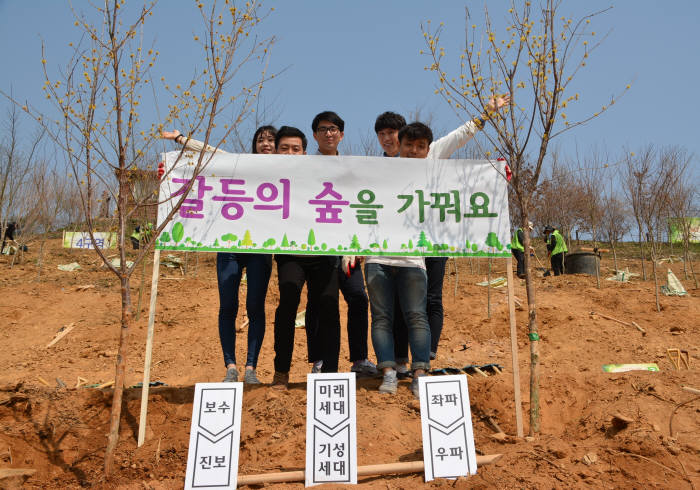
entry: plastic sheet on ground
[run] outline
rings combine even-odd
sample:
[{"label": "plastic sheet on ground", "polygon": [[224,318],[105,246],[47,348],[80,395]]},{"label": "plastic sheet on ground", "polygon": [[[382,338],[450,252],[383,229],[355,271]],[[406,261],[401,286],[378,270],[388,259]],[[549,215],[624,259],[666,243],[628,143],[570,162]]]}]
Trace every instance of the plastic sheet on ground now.
[{"label": "plastic sheet on ground", "polygon": [[[119,258],[117,257],[109,260],[110,264],[115,268],[120,268],[121,263]],[[131,268],[134,264],[133,261],[131,261],[127,260],[126,264],[127,268]]]},{"label": "plastic sheet on ground", "polygon": [[66,264],[60,264],[56,267],[60,270],[69,272],[74,271],[82,268],[81,267],[77,262],[72,262],[74,263]]},{"label": "plastic sheet on ground", "polygon": [[615,270],[615,275],[605,279],[609,281],[625,282],[629,282],[630,278],[637,277],[640,275],[637,273],[633,273],[629,272],[629,268],[625,268],[624,270]]},{"label": "plastic sheet on ground", "polygon": [[681,283],[672,271],[669,268],[667,271],[667,285],[662,285],[660,289],[664,295],[669,296],[684,296],[688,294]]},{"label": "plastic sheet on ground", "polygon": [[175,268],[182,267],[183,261],[178,257],[171,254],[167,254],[164,258],[161,258],[160,264],[170,268]]},{"label": "plastic sheet on ground", "polygon": [[297,315],[295,321],[295,328],[304,328],[305,326],[305,316],[306,310],[301,310]]},{"label": "plastic sheet on ground", "polygon": [[498,288],[502,287],[507,286],[507,279],[504,277],[497,277],[499,278],[495,278],[490,281],[485,281],[477,283],[476,284],[477,286],[481,286],[485,287],[490,285],[493,288]]},{"label": "plastic sheet on ground", "polygon": [[616,373],[641,370],[642,371],[647,371],[658,372],[659,370],[657,363],[642,363],[640,364],[606,364],[602,366],[604,372],[612,373]]}]

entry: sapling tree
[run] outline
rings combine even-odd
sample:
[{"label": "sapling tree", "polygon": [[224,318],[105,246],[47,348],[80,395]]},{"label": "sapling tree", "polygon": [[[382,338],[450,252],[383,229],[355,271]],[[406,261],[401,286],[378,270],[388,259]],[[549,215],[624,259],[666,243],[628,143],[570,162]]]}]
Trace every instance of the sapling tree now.
[{"label": "sapling tree", "polygon": [[642,279],[646,281],[646,276],[644,246],[644,208],[647,197],[646,192],[651,177],[653,162],[656,152],[656,150],[653,145],[648,145],[636,154],[633,152],[628,152],[624,159],[625,165],[625,171],[623,177],[625,194],[632,211],[637,228],[640,252],[640,258],[642,274]]},{"label": "sapling tree", "polygon": [[[440,43],[444,25],[427,23],[422,29],[430,62],[425,68],[435,73],[437,80],[437,91],[462,119],[467,120],[482,114],[489,114],[483,136],[485,157],[504,157],[512,171],[511,194],[517,201],[519,223],[527,223],[532,213],[532,200],[539,183],[550,141],[564,132],[586,123],[608,109],[616,101],[614,97],[600,108],[577,120],[570,120],[565,112],[581,98],[573,89],[572,81],[588,61],[589,55],[600,45],[590,23],[600,11],[575,20],[559,13],[563,4],[555,0],[544,0],[540,7],[533,8],[530,1],[512,2],[507,11],[508,24],[500,34],[496,32],[488,7],[484,7],[483,16],[478,22],[473,20],[470,8],[466,9],[466,38],[452,62],[448,61],[447,47]],[[540,431],[539,362],[539,340],[533,277],[529,269],[530,256],[525,254],[526,281],[531,362],[530,379],[530,434]],[[488,103],[491,98],[508,93],[512,95],[512,105],[499,113],[489,113]],[[524,226],[524,248],[529,251],[530,241],[529,230]]]},{"label": "sapling tree", "polygon": [[662,311],[659,300],[659,288],[657,271],[658,249],[657,231],[661,228],[665,228],[665,224],[667,213],[671,206],[672,190],[685,175],[689,162],[686,153],[678,147],[667,147],[660,150],[653,161],[644,186],[641,192],[643,199],[640,213],[650,245],[652,268],[655,290],[656,312]]},{"label": "sapling tree", "polygon": [[619,198],[618,193],[614,191],[613,183],[611,178],[609,190],[602,200],[603,210],[601,224],[602,235],[610,245],[613,254],[614,266],[615,270],[618,271],[617,254],[616,255],[617,245],[630,230],[630,212],[624,201]]},{"label": "sapling tree", "polygon": [[[202,46],[202,57],[190,60],[180,60],[186,71],[194,71],[194,75],[185,82],[172,83],[157,74],[158,50],[145,44],[148,37],[148,19],[155,11],[156,1],[146,1],[137,6],[127,5],[126,0],[104,0],[93,5],[88,15],[73,10],[78,42],[69,44],[73,49],[72,56],[54,76],[48,67],[48,46],[42,48],[45,96],[53,104],[58,114],[44,114],[28,103],[15,102],[38,121],[62,150],[80,191],[80,201],[87,229],[92,239],[99,222],[94,219],[95,196],[107,189],[116,207],[116,222],[119,265],[110,264],[101,248],[94,249],[108,268],[119,280],[121,303],[120,333],[108,440],[105,455],[105,472],[108,476],[114,468],[114,451],[117,444],[128,351],[129,330],[133,320],[130,279],[135,269],[152,249],[155,240],[150,240],[131,257],[131,265],[127,263],[127,251],[130,246],[127,235],[132,217],[145,206],[156,206],[158,202],[154,194],[142,195],[133,192],[133,173],[151,163],[143,161],[157,143],[164,125],[178,125],[187,137],[196,136],[206,144],[218,148],[250,111],[266,80],[266,60],[274,38],[260,39],[256,34],[260,23],[271,12],[263,8],[261,1],[233,2],[195,2],[189,15],[196,19],[198,9],[202,27],[193,39]],[[162,122],[148,124],[141,121],[142,106],[153,99],[153,85],[162,84],[161,92],[172,98]],[[211,158],[211,152],[190,153],[187,158],[192,178],[198,176]],[[187,196],[184,192],[166,216],[161,216],[154,237],[162,232]],[[172,236],[178,235],[178,227],[173,227]],[[228,123],[217,125],[224,117]]]},{"label": "sapling tree", "polygon": [[698,195],[697,185],[692,184],[692,179],[680,179],[670,191],[670,210],[672,219],[681,241],[683,249],[683,267],[685,279],[688,279],[688,265],[697,290],[698,286],[698,281],[694,271],[690,251],[690,243],[692,236],[692,230],[693,216],[697,215],[697,207],[695,207],[695,202]]},{"label": "sapling tree", "polygon": [[37,161],[42,148],[42,144],[45,134],[43,128],[39,128],[30,138],[27,146],[23,145],[19,130],[21,121],[21,113],[16,105],[10,104],[3,122],[4,129],[0,143],[0,242],[4,241],[8,223],[14,220],[25,220],[24,211],[31,211],[21,209],[20,197],[27,189],[30,171]]},{"label": "sapling tree", "polygon": [[563,162],[558,151],[553,151],[548,175],[542,179],[530,203],[532,211],[531,220],[539,225],[540,229],[547,225],[551,225],[559,229],[566,240],[570,242],[571,230],[581,225],[584,194],[580,180],[569,165]]}]

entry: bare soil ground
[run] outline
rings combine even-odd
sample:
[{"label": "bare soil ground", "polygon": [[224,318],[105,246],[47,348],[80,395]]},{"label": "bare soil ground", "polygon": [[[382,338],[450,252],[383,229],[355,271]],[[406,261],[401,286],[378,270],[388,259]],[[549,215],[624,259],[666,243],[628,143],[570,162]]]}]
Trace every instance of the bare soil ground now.
[{"label": "bare soil ground", "polygon": [[[474,284],[485,279],[487,261],[460,259],[445,279],[445,325],[435,367],[461,367],[468,364],[498,363],[506,367],[502,374],[468,378],[477,450],[483,454],[504,454],[497,463],[482,467],[474,478],[425,483],[419,474],[360,478],[362,488],[458,487],[464,488],[700,488],[700,397],[681,390],[682,384],[700,388],[700,292],[684,277],[679,263],[658,266],[663,279],[670,266],[690,292],[690,297],[661,297],[662,312],[656,313],[652,281],[635,280],[623,284],[603,280],[598,290],[595,277],[580,275],[538,278],[536,283],[541,342],[541,433],[531,440],[516,439],[506,289],[491,290],[491,318],[487,314],[487,290]],[[112,390],[76,386],[79,376],[92,385],[113,380],[120,313],[118,286],[114,276],[101,267],[94,252],[61,250],[59,240],[50,241],[39,280],[35,253],[10,269],[8,256],[0,256],[0,468],[31,468],[37,471],[24,485],[28,488],[181,488],[184,478],[194,382],[220,381],[224,374],[216,322],[218,301],[213,254],[189,254],[187,272],[161,267],[152,378],[168,385],[151,390],[146,444],[136,448],[140,388],[126,390],[115,476],[105,481],[102,468]],[[239,475],[303,469],[305,457],[305,377],[308,370],[304,330],[297,331],[290,391],[279,393],[265,385],[246,389],[243,405]],[[420,414],[404,380],[396,396],[383,396],[377,392],[378,380],[360,380],[357,385],[359,465],[422,460]],[[139,318],[132,329],[127,386],[142,381],[151,270],[147,265]],[[520,379],[526,435],[528,428],[529,348],[525,309],[517,310]],[[274,272],[268,296],[268,328],[257,373],[264,382],[271,382],[273,353],[272,321],[279,293]],[[657,362],[661,372],[603,373],[601,364]],[[690,352],[690,369],[675,370],[667,357],[666,348],[680,348]],[[648,333],[605,319],[591,312],[637,322]],[[54,345],[46,347],[62,327],[74,323],[74,329]],[[508,436],[499,441],[485,416],[491,416]],[[75,272],[59,272],[57,265],[77,261],[82,268]],[[343,332],[341,370],[349,370],[347,343]],[[138,303],[141,268],[133,278],[134,305]],[[625,427],[613,425],[613,413],[632,419]],[[238,336],[238,356],[245,359],[245,331]],[[516,297],[525,301],[524,283],[516,281]],[[640,273],[637,260],[622,260],[622,265]],[[275,488],[299,488],[303,483],[270,485]],[[504,275],[504,264],[496,262],[494,276]],[[604,257],[603,272],[612,267],[612,258]]]}]

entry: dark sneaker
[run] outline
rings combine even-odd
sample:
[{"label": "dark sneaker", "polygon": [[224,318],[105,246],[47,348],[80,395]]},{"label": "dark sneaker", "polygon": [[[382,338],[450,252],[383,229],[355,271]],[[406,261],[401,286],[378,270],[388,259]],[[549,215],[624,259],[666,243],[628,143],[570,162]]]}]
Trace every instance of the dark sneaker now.
[{"label": "dark sneaker", "polygon": [[272,388],[279,390],[287,390],[289,382],[289,373],[284,373],[275,371],[272,382]]},{"label": "dark sneaker", "polygon": [[436,358],[436,352],[432,352],[431,350],[430,355],[430,360],[435,360]]},{"label": "dark sneaker", "polygon": [[419,384],[418,378],[422,377],[427,375],[424,373],[422,374],[413,376],[413,381],[411,382],[410,389],[416,399],[420,399]]},{"label": "dark sneaker", "polygon": [[244,383],[253,385],[262,384],[259,380],[256,375],[256,371],[253,369],[247,369],[245,370],[244,379]]},{"label": "dark sneaker", "polygon": [[410,371],[404,366],[402,370],[398,369],[397,370],[397,378],[400,380],[407,379],[411,377],[412,377],[412,372]]},{"label": "dark sneaker", "polygon": [[223,382],[238,382],[239,374],[237,368],[233,367],[232,368],[228,368],[226,374],[225,379],[224,377]]},{"label": "dark sneaker", "polygon": [[393,369],[383,375],[383,380],[378,390],[380,393],[384,393],[395,394],[397,390],[398,384],[397,373]]},{"label": "dark sneaker", "polygon": [[315,361],[313,364],[311,372],[313,374],[321,373],[322,371],[323,363],[322,359],[321,361]]},{"label": "dark sneaker", "polygon": [[373,363],[366,359],[361,361],[354,363],[350,371],[356,373],[357,377],[378,377],[379,373],[376,367]]}]

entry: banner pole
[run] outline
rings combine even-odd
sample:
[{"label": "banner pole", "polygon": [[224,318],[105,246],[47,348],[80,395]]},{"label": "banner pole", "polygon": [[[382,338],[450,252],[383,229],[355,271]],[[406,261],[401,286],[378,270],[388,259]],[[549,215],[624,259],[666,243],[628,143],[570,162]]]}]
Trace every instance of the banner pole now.
[{"label": "banner pole", "polygon": [[519,375],[518,352],[517,335],[515,309],[514,286],[513,281],[514,279],[512,267],[512,256],[507,258],[507,276],[508,298],[509,318],[511,342],[512,365],[516,424],[517,436],[521,438],[524,436]]},{"label": "banner pole", "polygon": [[147,336],[143,375],[141,403],[137,446],[141,447],[145,440],[148,400],[150,381],[150,372],[152,360],[152,349],[154,334],[154,326],[160,259],[160,249],[155,249],[153,259],[152,280],[148,322]]}]

